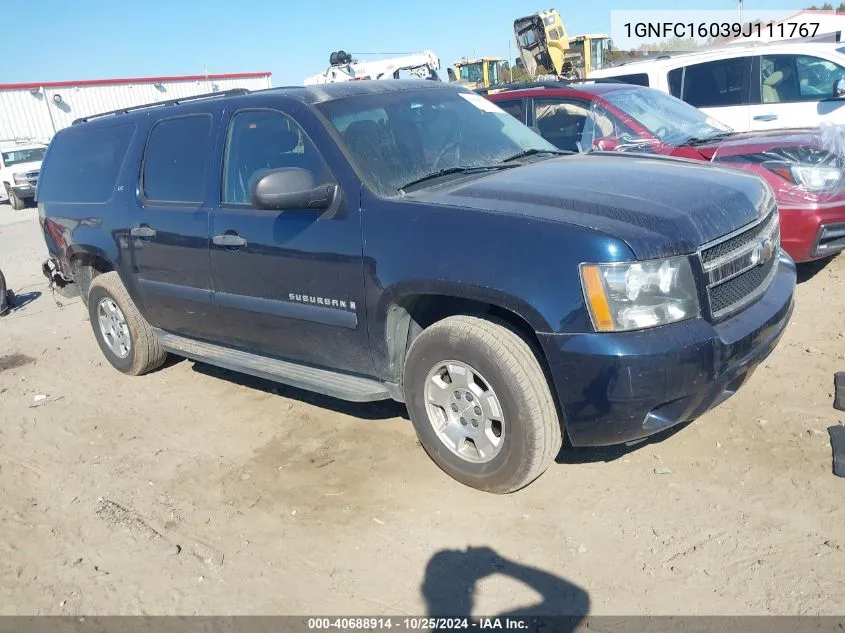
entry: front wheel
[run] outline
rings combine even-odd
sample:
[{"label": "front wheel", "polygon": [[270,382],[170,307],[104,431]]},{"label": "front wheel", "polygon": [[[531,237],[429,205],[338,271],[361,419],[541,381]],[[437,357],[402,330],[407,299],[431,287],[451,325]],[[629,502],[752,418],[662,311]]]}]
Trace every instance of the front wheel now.
[{"label": "front wheel", "polygon": [[436,323],[421,333],[414,341],[407,354],[404,378],[406,403],[421,444],[436,464],[453,478],[471,487],[495,493],[511,493],[531,483],[548,468],[561,447],[562,433],[557,411],[546,376],[535,354],[525,340],[508,327],[478,317],[453,316]]},{"label": "front wheel", "polygon": [[122,283],[117,272],[109,272],[97,276],[91,284],[88,296],[88,307],[91,325],[102,352],[113,366],[121,372],[131,375],[140,375],[158,368],[165,362],[166,354],[151,327],[141,315]]},{"label": "front wheel", "polygon": [[25,202],[17,196],[13,189],[8,185],[6,185],[6,190],[8,198],[10,204],[14,210],[22,210],[25,206]]}]

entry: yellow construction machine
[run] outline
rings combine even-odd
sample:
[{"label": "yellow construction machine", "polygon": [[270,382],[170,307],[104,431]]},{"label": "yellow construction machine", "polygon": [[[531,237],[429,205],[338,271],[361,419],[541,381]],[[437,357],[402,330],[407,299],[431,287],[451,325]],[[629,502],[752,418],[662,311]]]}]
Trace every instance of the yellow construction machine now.
[{"label": "yellow construction machine", "polygon": [[504,60],[500,57],[481,57],[472,59],[464,58],[454,63],[454,69],[448,68],[449,80],[473,90],[487,87],[500,83],[501,79],[501,65]]},{"label": "yellow construction machine", "polygon": [[514,33],[521,60],[526,70],[532,77],[539,78],[546,74],[553,75],[557,78],[572,80],[586,78],[590,72],[601,68],[604,61],[604,53],[610,48],[610,38],[604,34],[586,34],[569,37],[560,15],[556,9],[548,9],[514,20]]}]

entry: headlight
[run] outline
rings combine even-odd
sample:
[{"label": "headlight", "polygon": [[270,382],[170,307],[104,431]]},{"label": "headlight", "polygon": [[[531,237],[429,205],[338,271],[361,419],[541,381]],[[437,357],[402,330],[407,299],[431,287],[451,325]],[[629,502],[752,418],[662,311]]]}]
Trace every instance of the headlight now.
[{"label": "headlight", "polygon": [[595,330],[600,332],[633,330],[653,327],[696,317],[700,314],[697,291],[688,257],[683,256],[666,259],[636,262],[601,264],[581,264],[580,271],[582,286],[585,298]]},{"label": "headlight", "polygon": [[776,173],[787,180],[810,191],[828,191],[835,188],[839,183],[842,177],[842,173],[838,167],[831,166],[811,165],[772,161],[763,163],[763,166]]},{"label": "headlight", "polygon": [[14,182],[17,184],[24,184],[28,182],[27,177],[25,173],[14,173],[13,176]]}]

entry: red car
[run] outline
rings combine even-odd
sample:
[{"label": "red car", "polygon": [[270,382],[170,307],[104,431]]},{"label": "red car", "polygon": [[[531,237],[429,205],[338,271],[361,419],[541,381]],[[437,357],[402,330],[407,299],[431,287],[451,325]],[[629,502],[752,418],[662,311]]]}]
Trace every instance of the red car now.
[{"label": "red car", "polygon": [[845,134],[838,128],[787,130],[737,133],[685,102],[653,89],[618,83],[532,84],[487,91],[486,97],[535,130],[560,149],[580,152],[603,151],[635,151],[717,163],[755,173],[772,185],[779,206],[783,249],[798,263],[831,256],[845,249],[845,184],[842,177],[845,166]]}]

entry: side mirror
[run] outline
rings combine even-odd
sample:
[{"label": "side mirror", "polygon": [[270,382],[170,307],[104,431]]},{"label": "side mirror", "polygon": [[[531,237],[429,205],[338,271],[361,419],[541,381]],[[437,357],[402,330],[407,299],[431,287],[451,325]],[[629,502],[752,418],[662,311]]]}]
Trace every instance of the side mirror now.
[{"label": "side mirror", "polygon": [[845,97],[845,77],[839,79],[835,82],[833,90],[833,94],[834,98],[841,98]]},{"label": "side mirror", "polygon": [[326,209],[330,207],[335,197],[337,189],[336,184],[330,184],[315,186],[314,176],[309,171],[299,168],[279,168],[268,171],[255,180],[251,187],[251,203],[256,209],[277,210],[310,209]]},{"label": "side mirror", "polygon": [[600,151],[617,151],[621,143],[617,138],[613,137],[606,137],[595,140],[593,144],[594,149]]}]

